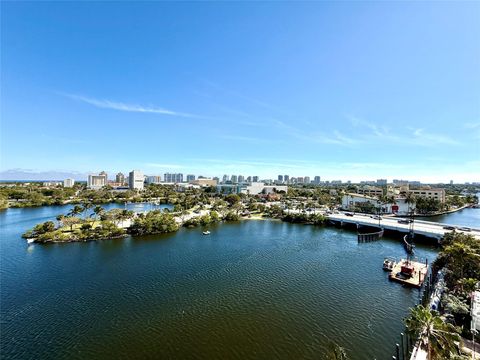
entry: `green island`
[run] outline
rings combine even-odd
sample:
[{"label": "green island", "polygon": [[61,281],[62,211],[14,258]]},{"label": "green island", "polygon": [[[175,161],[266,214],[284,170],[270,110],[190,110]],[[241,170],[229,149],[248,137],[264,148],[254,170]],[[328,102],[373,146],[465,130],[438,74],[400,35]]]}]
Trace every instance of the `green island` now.
[{"label": "green island", "polygon": [[281,206],[277,205],[266,206],[253,198],[232,194],[219,198],[198,197],[184,194],[181,201],[176,200],[172,211],[167,209],[136,213],[128,210],[114,209],[107,211],[101,206],[90,203],[75,206],[66,214],[61,214],[56,217],[56,221],[46,221],[25,232],[22,236],[32,242],[41,243],[87,241],[113,239],[124,237],[128,235],[147,235],[176,232],[182,226],[187,227],[204,226],[222,221],[238,221],[244,219],[280,219],[287,222],[320,225],[324,224],[326,219],[323,215],[305,213],[285,214]]}]

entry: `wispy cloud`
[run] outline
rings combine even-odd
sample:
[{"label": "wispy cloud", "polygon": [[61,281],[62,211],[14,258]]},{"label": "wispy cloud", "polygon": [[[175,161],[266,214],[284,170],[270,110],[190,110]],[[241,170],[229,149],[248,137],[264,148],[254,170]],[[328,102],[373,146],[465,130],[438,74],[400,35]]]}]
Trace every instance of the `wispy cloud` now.
[{"label": "wispy cloud", "polygon": [[177,164],[159,163],[146,163],[145,166],[150,168],[154,168],[171,169],[180,169],[185,167],[182,165]]},{"label": "wispy cloud", "polygon": [[459,145],[459,142],[445,135],[432,133],[427,131],[427,132],[422,128],[418,128],[413,130],[413,141],[418,145],[428,146],[437,145]]},{"label": "wispy cloud", "polygon": [[200,116],[192,114],[175,111],[163,108],[156,106],[147,106],[135,104],[131,104],[104,99],[96,99],[84,96],[72,94],[62,94],[74,100],[86,103],[94,106],[99,108],[110,109],[114,110],[127,112],[148,113],[152,113],[156,114],[173,116],[195,118]]}]

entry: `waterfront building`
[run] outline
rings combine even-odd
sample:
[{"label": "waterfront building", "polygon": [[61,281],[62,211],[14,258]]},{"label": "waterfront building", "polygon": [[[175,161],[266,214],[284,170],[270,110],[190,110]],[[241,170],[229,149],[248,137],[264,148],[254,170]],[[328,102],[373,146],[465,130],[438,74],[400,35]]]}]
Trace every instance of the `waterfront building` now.
[{"label": "waterfront building", "polygon": [[125,184],[125,175],[122,173],[120,172],[116,174],[116,178],[115,182],[119,184]]},{"label": "waterfront building", "polygon": [[148,184],[160,184],[162,180],[160,175],[154,175],[152,176],[147,176],[145,182]]},{"label": "waterfront building", "polygon": [[253,176],[252,178],[252,182],[258,182],[259,181],[259,177],[257,176]]},{"label": "waterfront building", "polygon": [[225,183],[228,181],[229,181],[229,176],[225,174],[224,176],[223,174],[222,182]]},{"label": "waterfront building", "polygon": [[187,182],[190,182],[195,180],[195,175],[191,174],[188,174],[186,177]]},{"label": "waterfront building", "polygon": [[303,184],[304,182],[304,178],[302,177],[297,177],[296,182],[299,184]]},{"label": "waterfront building", "polygon": [[238,181],[239,183],[243,183],[245,180],[245,179],[243,175],[238,175]]},{"label": "waterfront building", "polygon": [[332,185],[341,185],[342,183],[342,181],[340,180],[333,180],[329,183]]},{"label": "waterfront building", "polygon": [[164,182],[171,183],[182,183],[183,181],[183,174],[179,173],[165,173],[164,176]]},{"label": "waterfront building", "polygon": [[363,203],[370,203],[376,207],[376,208],[380,208],[382,213],[394,213],[400,215],[407,215],[414,205],[407,203],[405,198],[401,197],[396,197],[394,203],[382,203],[377,197],[359,194],[353,193],[348,193],[342,196],[342,209],[349,210],[354,210],[357,205]]},{"label": "waterfront building", "polygon": [[246,182],[252,183],[250,182],[252,182],[252,178],[253,177],[249,176],[246,178]]},{"label": "waterfront building", "polygon": [[314,184],[319,185],[321,182],[321,177],[319,176],[315,176],[314,179]]},{"label": "waterfront building", "polygon": [[219,177],[213,177],[213,180],[217,181],[217,185],[220,181]]},{"label": "waterfront building", "polygon": [[310,184],[311,181],[309,176],[305,176],[304,179],[304,183],[306,184]]},{"label": "waterfront building", "polygon": [[289,183],[289,179],[290,179],[289,175],[284,175],[283,178],[284,183],[288,184]]},{"label": "waterfront building", "polygon": [[237,179],[237,175],[232,175],[231,178],[231,182],[233,183],[237,183],[238,182]]},{"label": "waterfront building", "polygon": [[278,175],[278,183],[283,183],[284,180],[282,175]]},{"label": "waterfront building", "polygon": [[65,179],[63,183],[63,187],[68,188],[73,187],[75,183],[75,180],[70,178],[66,178],[68,179]]},{"label": "waterfront building", "polygon": [[100,189],[105,186],[107,185],[107,174],[104,172],[99,173],[101,174],[96,175],[92,174],[88,175],[87,186],[89,189],[96,190]]},{"label": "waterfront building", "polygon": [[132,190],[143,190],[144,188],[144,177],[143,173],[139,170],[132,170],[129,174],[129,188]]}]

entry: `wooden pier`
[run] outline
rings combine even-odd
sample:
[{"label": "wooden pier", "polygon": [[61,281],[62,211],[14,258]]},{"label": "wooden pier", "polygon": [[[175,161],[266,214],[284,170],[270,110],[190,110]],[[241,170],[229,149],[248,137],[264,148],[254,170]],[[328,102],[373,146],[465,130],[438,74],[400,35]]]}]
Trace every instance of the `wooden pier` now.
[{"label": "wooden pier", "polygon": [[424,281],[428,272],[428,264],[404,259],[395,265],[392,271],[389,275],[389,279],[403,284],[403,285],[420,288]]}]

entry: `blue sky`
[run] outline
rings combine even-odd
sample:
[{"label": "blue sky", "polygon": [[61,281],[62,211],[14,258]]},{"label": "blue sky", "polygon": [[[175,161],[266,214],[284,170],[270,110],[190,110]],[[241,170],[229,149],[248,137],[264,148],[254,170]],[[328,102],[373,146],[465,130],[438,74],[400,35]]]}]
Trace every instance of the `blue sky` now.
[{"label": "blue sky", "polygon": [[12,171],[85,173],[106,170],[111,173],[139,168],[148,174],[162,174],[167,171],[208,175],[239,174],[265,177],[319,175],[324,179],[363,180],[382,178],[403,178],[426,181],[480,181],[480,2],[269,2],[145,3],[109,2],[2,2],[1,127],[1,171]]}]

